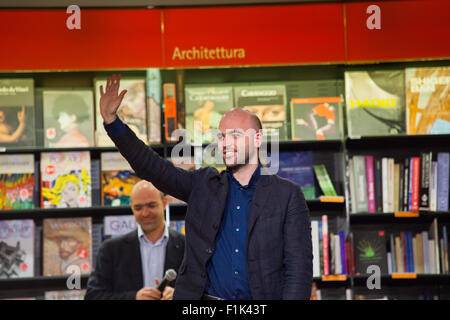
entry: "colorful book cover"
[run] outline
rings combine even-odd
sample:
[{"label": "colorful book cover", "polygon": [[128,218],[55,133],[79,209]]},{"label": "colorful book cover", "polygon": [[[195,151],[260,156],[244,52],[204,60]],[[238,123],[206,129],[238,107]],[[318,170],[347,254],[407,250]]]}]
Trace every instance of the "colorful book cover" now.
[{"label": "colorful book cover", "polygon": [[115,238],[116,237],[130,232],[136,230],[137,226],[137,223],[134,215],[122,215],[118,216],[104,216],[104,240],[111,238]]},{"label": "colorful book cover", "polygon": [[313,152],[309,151],[304,151],[300,152],[280,152],[279,157],[279,169],[278,174],[279,176],[290,180],[300,185],[306,200],[311,200],[316,199],[314,173]]},{"label": "colorful book cover", "polygon": [[[145,78],[121,78],[120,83],[119,93],[126,89],[127,91],[117,112],[118,117],[129,126],[132,131],[136,134],[138,138],[145,142],[147,141],[146,99],[146,84]],[[105,90],[106,84],[106,79],[95,79],[95,90],[96,112],[96,140],[97,146],[114,146],[114,142],[109,138],[103,125],[103,119],[100,113],[100,85],[103,85],[103,89]]]},{"label": "colorful book cover", "polygon": [[400,70],[393,70],[391,71],[353,71],[345,73],[346,99],[347,121],[348,133],[350,137],[385,135],[406,133],[405,122],[404,72]]},{"label": "colorful book cover", "polygon": [[86,207],[90,207],[92,202],[91,199],[91,172],[90,155],[88,151],[83,152],[63,152],[41,153],[41,208],[49,208]]},{"label": "colorful book cover", "polygon": [[29,209],[34,207],[33,201],[34,189],[34,154],[17,154],[15,155],[0,155],[0,209],[4,210],[23,209]]},{"label": "colorful book cover", "polygon": [[129,164],[119,152],[103,152],[101,155],[101,167],[102,199],[102,205],[109,206],[128,206],[130,203],[130,197],[133,186],[140,180],[136,175]]},{"label": "colorful book cover", "polygon": [[45,300],[84,300],[84,297],[86,293],[86,290],[61,290],[57,291],[46,291],[44,296]]},{"label": "colorful book cover", "polygon": [[315,165],[313,166],[315,174],[319,183],[319,185],[322,191],[325,196],[337,196],[337,194],[334,187],[330,177],[326,169],[325,165],[321,164],[319,165]]},{"label": "colorful book cover", "polygon": [[280,141],[288,140],[287,121],[286,98],[286,89],[285,85],[264,83],[266,84],[251,84],[247,86],[241,85],[234,86],[234,90],[235,106],[244,108],[256,114],[262,123],[263,131],[263,139],[272,140],[272,138],[276,138]]},{"label": "colorful book cover", "polygon": [[35,253],[34,249],[35,231],[35,225],[33,220],[29,219],[30,220],[4,220],[0,221],[0,279],[11,278],[34,277],[34,269]]},{"label": "colorful book cover", "polygon": [[234,105],[233,100],[233,90],[231,86],[227,85],[185,85],[185,108],[186,118],[185,122],[187,133],[190,135],[188,141],[192,141],[196,144],[205,144],[217,141],[217,135],[220,121],[225,112],[232,109]]},{"label": "colorful book cover", "polygon": [[91,89],[78,89],[74,90],[43,90],[43,121],[44,143],[45,147],[65,148],[78,147],[88,147],[94,145],[94,131],[93,98],[93,93]]},{"label": "colorful book cover", "polygon": [[34,79],[22,78],[24,79],[0,79],[0,147],[13,147],[34,146],[36,142],[35,129],[35,122]]},{"label": "colorful book cover", "polygon": [[449,211],[449,187],[450,157],[450,153],[444,153],[442,152],[437,154],[437,211]]},{"label": "colorful book cover", "polygon": [[43,219],[43,276],[55,276],[64,275],[70,273],[79,272],[79,274],[89,274],[92,269],[92,218],[69,218]]},{"label": "colorful book cover", "polygon": [[357,231],[354,233],[355,249],[355,261],[357,274],[358,273],[362,275],[367,275],[367,268],[372,265],[375,265],[379,267],[382,275],[387,274],[388,270],[387,266],[386,243],[385,235],[384,231],[380,230],[378,231]]},{"label": "colorful book cover", "polygon": [[407,130],[408,134],[450,134],[450,67],[432,67],[430,68],[407,68],[405,72],[406,92],[407,118]]},{"label": "colorful book cover", "polygon": [[161,73],[160,69],[154,68],[149,68],[146,72],[146,81],[147,103],[147,122],[148,140],[150,144],[157,143],[161,143],[161,116],[162,90],[161,92],[162,84]]}]

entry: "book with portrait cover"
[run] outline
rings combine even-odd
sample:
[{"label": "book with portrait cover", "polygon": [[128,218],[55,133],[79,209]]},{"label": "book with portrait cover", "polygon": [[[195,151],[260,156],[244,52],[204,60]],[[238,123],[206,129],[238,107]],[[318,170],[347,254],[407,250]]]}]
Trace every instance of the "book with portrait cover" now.
[{"label": "book with portrait cover", "polygon": [[[136,134],[138,138],[147,143],[147,130],[146,107],[146,82],[145,78],[122,78],[120,81],[120,87],[118,91],[119,95],[122,90],[127,90],[127,91],[117,112],[118,117],[129,126],[132,131]],[[96,125],[96,142],[97,146],[114,146],[114,142],[109,138],[103,125],[103,119],[100,113],[100,87],[102,84],[104,91],[106,87],[106,79],[94,78],[95,86]]]},{"label": "book with portrait cover", "polygon": [[33,79],[24,78],[22,79],[0,79],[0,147],[13,147],[34,146],[36,142],[35,130],[34,83]]},{"label": "book with portrait cover", "polygon": [[45,300],[84,300],[84,297],[86,293],[86,290],[60,290],[56,291],[46,291],[44,296]]},{"label": "book with portrait cover", "polygon": [[303,151],[301,152],[280,152],[279,157],[279,170],[277,174],[281,177],[288,179],[300,185],[306,200],[312,200],[316,198],[314,174],[313,161],[313,153],[310,151]]},{"label": "book with portrait cover", "polygon": [[294,81],[286,83],[286,89],[287,95],[290,100],[290,112],[291,134],[292,140],[315,140],[340,139],[343,135],[343,104],[344,86],[342,80],[319,80],[317,81]]},{"label": "book with portrait cover", "polygon": [[57,276],[76,273],[83,274],[89,274],[92,269],[92,217],[85,218],[67,218],[43,219],[43,254],[42,258],[43,272],[43,276]]},{"label": "book with portrait cover", "polygon": [[405,72],[407,116],[407,130],[408,134],[450,134],[450,67],[434,67],[430,68],[407,68]]},{"label": "book with portrait cover", "polygon": [[131,232],[137,228],[137,223],[134,215],[122,215],[118,216],[104,216],[104,232],[103,236],[104,240],[112,238]]},{"label": "book with portrait cover", "polygon": [[231,86],[227,85],[216,85],[212,86],[204,85],[185,85],[185,107],[186,121],[185,119],[186,130],[190,137],[189,141],[199,144],[205,144],[217,141],[217,132],[220,121],[225,112],[233,108],[233,91]]},{"label": "book with portrait cover", "polygon": [[355,268],[357,274],[366,275],[367,274],[367,268],[372,265],[379,266],[381,275],[388,274],[386,246],[386,238],[384,230],[371,231],[367,230],[368,231],[354,231],[354,248]]},{"label": "book with portrait cover", "polygon": [[27,209],[34,208],[33,197],[34,199],[34,185],[35,181],[34,176],[34,154],[16,154],[14,155],[0,155],[0,209],[4,210],[23,209]]},{"label": "book with portrait cover", "polygon": [[129,164],[119,152],[103,152],[101,155],[101,161],[102,205],[111,206],[126,206],[130,204],[130,197],[133,186],[140,180],[136,175]]},{"label": "book with portrait cover", "polygon": [[44,90],[42,94],[43,96],[43,121],[44,143],[45,147],[65,148],[94,146],[94,138],[93,93],[91,89],[83,89],[63,90]]},{"label": "book with portrait cover", "polygon": [[33,219],[27,220],[4,220],[0,221],[0,279],[9,278],[32,277],[34,276],[34,241],[35,225]]},{"label": "book with portrait cover", "polygon": [[357,71],[345,72],[346,101],[348,136],[355,137],[400,134],[406,133],[405,110],[404,72],[401,70],[391,70],[387,71]]},{"label": "book with portrait cover", "polygon": [[286,100],[286,87],[282,84],[269,84],[271,83],[259,84],[254,83],[246,86],[242,85],[238,85],[234,86],[234,90],[235,106],[244,108],[256,114],[262,123],[263,131],[263,138],[271,140],[271,139],[276,137],[280,141],[284,141],[288,139]]},{"label": "book with portrait cover", "polygon": [[87,150],[82,152],[63,152],[41,153],[41,208],[89,207],[92,205],[91,184],[91,169],[90,154]]}]

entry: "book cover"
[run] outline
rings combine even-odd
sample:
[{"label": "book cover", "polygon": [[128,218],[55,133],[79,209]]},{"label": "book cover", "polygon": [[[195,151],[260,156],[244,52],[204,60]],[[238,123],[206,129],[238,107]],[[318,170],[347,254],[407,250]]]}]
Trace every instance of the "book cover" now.
[{"label": "book cover", "polygon": [[91,89],[85,89],[61,90],[43,90],[43,121],[44,143],[45,147],[65,148],[84,147],[94,146],[94,119],[93,110],[94,108],[93,93]]},{"label": "book cover", "polygon": [[43,276],[57,276],[72,273],[75,269],[82,274],[89,274],[92,269],[92,218],[69,218],[43,219]]},{"label": "book cover", "polygon": [[334,187],[330,177],[326,169],[325,165],[321,164],[313,166],[316,177],[319,183],[319,185],[322,191],[325,196],[337,196],[337,194]]},{"label": "book cover", "polygon": [[366,156],[353,156],[354,175],[355,179],[355,184],[357,196],[356,198],[357,200],[356,207],[357,212],[367,212],[368,210],[367,192],[366,181],[365,157]]},{"label": "book cover", "polygon": [[137,223],[134,215],[121,215],[117,216],[105,216],[103,226],[104,228],[104,232],[103,236],[104,240],[112,238],[131,232],[137,228]]},{"label": "book cover", "polygon": [[450,134],[450,67],[430,67],[428,68],[407,68],[405,72],[407,116],[407,134]]},{"label": "book cover", "polygon": [[156,68],[150,68],[146,70],[146,84],[147,106],[147,128],[148,140],[150,144],[156,144],[161,143],[161,109],[162,97],[161,92],[162,84],[161,73],[160,69]]},{"label": "book cover", "polygon": [[439,152],[437,156],[437,211],[449,211],[449,186],[450,162],[450,153]]},{"label": "book cover", "polygon": [[217,141],[217,136],[219,123],[223,115],[234,107],[233,98],[233,88],[228,85],[185,85],[185,108],[186,116],[185,123],[187,132],[190,138],[188,141],[192,141],[196,144],[205,144]]},{"label": "book cover", "polygon": [[384,231],[380,230],[378,231],[359,231],[355,232],[354,236],[355,246],[355,257],[356,269],[357,273],[363,275],[367,275],[367,268],[372,265],[379,266],[381,274],[387,274],[388,271],[387,264],[386,243]]},{"label": "book cover", "polygon": [[[127,91],[117,112],[117,116],[125,123],[129,126],[132,131],[136,134],[138,138],[145,142],[147,141],[146,110],[146,83],[145,78],[122,78],[120,82],[119,94],[123,90],[127,90]],[[114,146],[114,144],[107,134],[103,124],[103,119],[100,113],[100,87],[102,84],[104,91],[106,87],[106,79],[94,78],[95,88],[96,116],[96,142],[97,146]]]},{"label": "book cover", "polygon": [[286,89],[285,85],[264,83],[266,84],[251,84],[247,86],[241,85],[234,86],[234,90],[235,106],[244,108],[256,114],[262,123],[263,131],[263,139],[270,140],[275,137],[282,141],[288,140],[286,98]]},{"label": "book cover", "polygon": [[34,250],[35,230],[35,225],[33,220],[29,219],[30,220],[0,220],[0,279],[30,277],[34,277],[34,268],[35,254]]},{"label": "book cover", "polygon": [[102,205],[109,206],[128,206],[130,203],[130,197],[133,186],[142,179],[137,177],[134,171],[122,155],[118,152],[103,152],[101,155],[101,182],[102,186],[101,190],[102,196]]},{"label": "book cover", "polygon": [[312,200],[316,198],[314,174],[313,151],[301,151],[297,152],[279,152],[279,167],[278,174],[279,176],[290,180],[300,185],[306,200]]},{"label": "book cover", "polygon": [[294,141],[309,140],[317,140],[340,139],[342,135],[340,124],[342,115],[341,114],[343,98],[341,97],[318,97],[316,98],[293,98],[290,102],[292,130],[291,134]]},{"label": "book cover", "polygon": [[348,132],[350,137],[370,136],[383,135],[400,134],[406,132],[405,123],[404,72],[401,70],[393,70],[389,71],[357,71],[345,72],[346,98],[347,122]]},{"label": "book cover", "polygon": [[33,198],[34,200],[34,154],[13,154],[11,155],[0,155],[0,209],[4,210],[25,209],[34,208]]},{"label": "book cover", "polygon": [[91,174],[90,155],[88,151],[82,152],[63,152],[41,153],[41,208],[49,208],[86,207],[90,207],[92,203],[91,200]]},{"label": "book cover", "polygon": [[365,156],[366,166],[366,178],[367,192],[368,212],[371,213],[375,213],[376,211],[375,194],[375,189],[374,168],[374,160],[373,156]]},{"label": "book cover", "polygon": [[0,79],[0,147],[15,147],[34,146],[36,142],[35,129],[35,112],[34,89],[34,79],[22,78],[24,79]]}]

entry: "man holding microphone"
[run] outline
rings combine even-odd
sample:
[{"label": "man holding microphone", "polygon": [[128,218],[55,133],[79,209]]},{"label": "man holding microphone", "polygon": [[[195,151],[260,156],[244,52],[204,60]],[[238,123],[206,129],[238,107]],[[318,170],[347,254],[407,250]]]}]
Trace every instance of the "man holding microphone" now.
[{"label": "man holding microphone", "polygon": [[126,90],[119,93],[120,75],[113,75],[107,79],[106,89],[101,86],[100,109],[106,131],[121,153],[127,160],[140,178],[150,181],[160,190],[188,203],[186,218],[186,248],[175,286],[174,299],[238,299],[242,300],[261,299],[310,299],[312,283],[312,248],[309,212],[300,186],[276,175],[262,174],[262,168],[257,154],[262,142],[261,123],[255,114],[240,108],[230,110],[222,118],[219,126],[218,145],[227,169],[219,173],[216,169],[209,167],[188,171],[176,167],[169,161],[161,157],[137,137],[116,115]]}]

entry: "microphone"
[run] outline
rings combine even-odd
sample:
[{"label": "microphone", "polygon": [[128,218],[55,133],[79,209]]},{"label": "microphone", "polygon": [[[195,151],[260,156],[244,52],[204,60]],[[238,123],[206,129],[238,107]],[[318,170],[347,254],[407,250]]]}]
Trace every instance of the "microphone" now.
[{"label": "microphone", "polygon": [[158,287],[156,288],[162,292],[166,286],[168,282],[170,282],[176,279],[177,276],[177,272],[173,269],[168,269],[165,273],[164,277],[158,286]]}]

